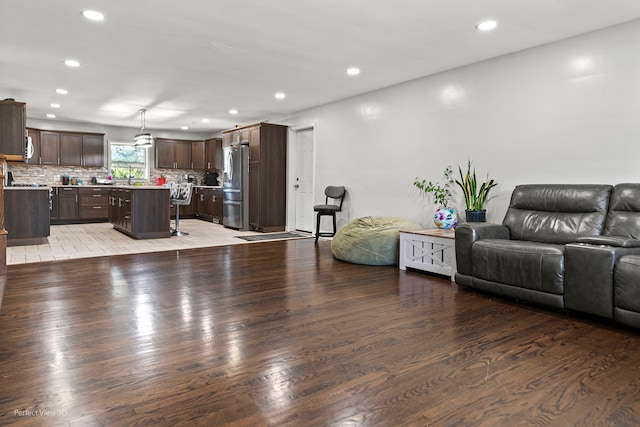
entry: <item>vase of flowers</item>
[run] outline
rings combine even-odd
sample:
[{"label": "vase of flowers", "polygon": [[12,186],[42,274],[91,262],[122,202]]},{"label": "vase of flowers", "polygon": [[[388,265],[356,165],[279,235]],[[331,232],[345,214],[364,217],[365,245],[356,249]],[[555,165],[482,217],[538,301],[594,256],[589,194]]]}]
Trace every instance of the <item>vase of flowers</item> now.
[{"label": "vase of flowers", "polygon": [[431,181],[420,180],[417,176],[412,184],[419,189],[425,194],[431,196],[437,208],[434,217],[434,222],[437,227],[443,229],[449,229],[454,228],[457,224],[458,217],[455,209],[449,206],[452,198],[451,188],[455,182],[452,177],[453,171],[451,166],[447,166],[443,173],[443,178],[439,181],[435,183]]}]

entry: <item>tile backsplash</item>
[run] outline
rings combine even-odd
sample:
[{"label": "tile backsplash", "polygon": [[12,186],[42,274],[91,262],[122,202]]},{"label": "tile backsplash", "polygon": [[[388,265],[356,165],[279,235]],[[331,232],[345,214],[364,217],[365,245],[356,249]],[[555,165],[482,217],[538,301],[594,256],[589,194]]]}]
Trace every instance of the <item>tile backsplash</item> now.
[{"label": "tile backsplash", "polygon": [[[82,180],[84,184],[90,184],[92,176],[98,179],[106,179],[109,174],[107,168],[91,168],[68,166],[34,165],[12,162],[8,164],[8,171],[11,171],[16,182],[25,183],[29,184],[34,183],[52,186],[61,185],[62,181],[61,177],[66,173],[70,178],[74,177]],[[155,184],[157,178],[163,175],[166,177],[167,182],[178,181],[181,174],[187,174],[196,178],[197,184],[201,185],[204,181],[204,171],[195,170],[153,169],[150,169],[150,180],[136,180],[136,182],[142,182],[146,184]]]}]

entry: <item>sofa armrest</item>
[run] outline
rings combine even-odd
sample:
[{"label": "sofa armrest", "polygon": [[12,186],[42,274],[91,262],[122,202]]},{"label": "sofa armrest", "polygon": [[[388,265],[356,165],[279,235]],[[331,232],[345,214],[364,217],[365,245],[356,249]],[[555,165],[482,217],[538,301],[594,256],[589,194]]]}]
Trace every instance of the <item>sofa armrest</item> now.
[{"label": "sofa armrest", "polygon": [[640,247],[640,240],[625,237],[613,236],[586,236],[584,237],[580,237],[576,240],[578,243],[582,243],[594,245],[606,245],[615,247],[632,248]]},{"label": "sofa armrest", "polygon": [[455,234],[456,262],[458,272],[464,275],[472,275],[472,255],[471,251],[473,243],[478,240],[485,239],[510,239],[510,233],[508,228],[504,225],[481,222],[476,223],[464,223],[455,228]]},{"label": "sofa armrest", "polygon": [[640,247],[628,247],[603,244],[573,243],[565,245],[565,266],[564,297],[565,307],[568,309],[608,318],[613,318],[613,273],[616,261],[622,256],[630,254],[640,254]]}]

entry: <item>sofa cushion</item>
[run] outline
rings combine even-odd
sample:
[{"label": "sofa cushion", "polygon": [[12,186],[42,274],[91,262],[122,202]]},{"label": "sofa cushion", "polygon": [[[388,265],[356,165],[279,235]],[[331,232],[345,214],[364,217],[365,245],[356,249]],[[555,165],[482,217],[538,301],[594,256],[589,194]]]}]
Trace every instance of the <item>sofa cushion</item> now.
[{"label": "sofa cushion", "polygon": [[613,189],[605,227],[604,234],[608,236],[618,236],[636,239],[640,239],[640,184],[636,183],[617,184]]},{"label": "sofa cushion", "polygon": [[478,240],[473,244],[472,251],[473,277],[517,287],[557,294],[563,294],[564,264],[564,246],[552,244],[526,241],[491,239]]},{"label": "sofa cushion", "polygon": [[513,240],[519,240],[563,244],[575,242],[579,236],[601,235],[604,228],[612,185],[552,184],[518,185],[513,191],[509,208],[503,222],[509,229]]},{"label": "sofa cushion", "polygon": [[620,258],[616,264],[614,272],[614,306],[620,308],[640,313],[640,255],[628,255]]}]

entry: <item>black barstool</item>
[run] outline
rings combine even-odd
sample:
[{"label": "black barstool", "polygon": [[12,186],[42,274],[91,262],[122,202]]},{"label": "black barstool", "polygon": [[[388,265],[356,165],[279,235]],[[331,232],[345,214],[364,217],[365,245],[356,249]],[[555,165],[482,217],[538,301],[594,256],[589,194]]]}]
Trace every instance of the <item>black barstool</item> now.
[{"label": "black barstool", "polygon": [[[313,206],[314,212],[317,212],[316,229],[315,242],[317,243],[319,237],[330,237],[335,235],[336,231],[336,213],[341,211],[344,198],[346,191],[344,186],[327,186],[325,189],[325,204]],[[333,224],[333,232],[331,233],[326,232],[322,233],[320,231],[320,222],[322,216],[331,216]],[[339,204],[329,204],[330,197],[335,202],[339,202]]]}]

